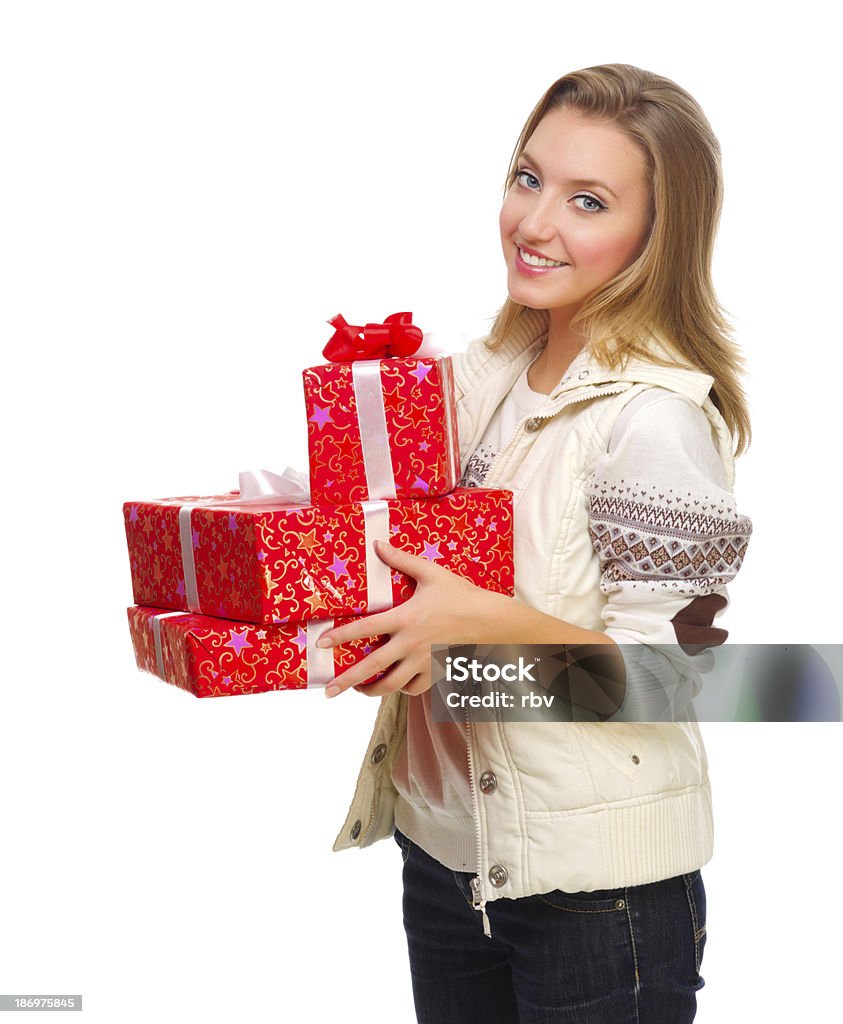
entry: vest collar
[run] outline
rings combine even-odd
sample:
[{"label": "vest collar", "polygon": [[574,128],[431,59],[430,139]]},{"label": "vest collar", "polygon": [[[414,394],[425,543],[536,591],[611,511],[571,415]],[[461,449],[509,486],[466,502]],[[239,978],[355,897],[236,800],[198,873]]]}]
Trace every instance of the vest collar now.
[{"label": "vest collar", "polygon": [[[713,377],[698,370],[678,365],[662,366],[641,358],[631,359],[623,369],[610,369],[596,360],[591,351],[587,347],[577,355],[560,381],[547,397],[549,403],[575,390],[613,383],[641,383],[659,386],[688,397],[701,407],[714,383]],[[547,320],[545,311],[529,309],[499,347],[489,354],[489,361],[482,376],[516,365],[519,372],[545,348],[547,335]],[[665,343],[652,336],[648,341],[648,350],[661,358],[671,359],[676,358]]]}]

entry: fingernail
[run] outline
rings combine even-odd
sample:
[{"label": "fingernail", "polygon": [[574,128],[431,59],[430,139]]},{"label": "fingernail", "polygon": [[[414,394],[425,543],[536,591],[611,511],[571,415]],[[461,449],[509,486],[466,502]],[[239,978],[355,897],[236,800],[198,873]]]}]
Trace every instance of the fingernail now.
[{"label": "fingernail", "polygon": [[341,692],[341,688],[337,685],[331,685],[326,688],[326,697],[331,698],[336,696]]},{"label": "fingernail", "polygon": [[323,636],[318,639],[316,643],[316,647],[321,648],[328,648],[333,646],[334,642],[332,638],[327,636]]}]

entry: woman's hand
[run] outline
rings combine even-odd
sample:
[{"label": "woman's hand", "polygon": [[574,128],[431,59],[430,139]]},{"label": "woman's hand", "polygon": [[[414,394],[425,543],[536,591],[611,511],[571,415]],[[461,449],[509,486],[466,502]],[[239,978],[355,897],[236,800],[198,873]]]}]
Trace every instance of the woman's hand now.
[{"label": "woman's hand", "polygon": [[[352,686],[371,696],[382,696],[400,689],[414,696],[432,687],[430,668],[430,645],[479,642],[476,623],[491,615],[501,596],[479,588],[448,570],[423,558],[379,541],[376,545],[376,554],[389,566],[414,578],[418,582],[413,595],[399,606],[325,632],[316,645],[322,647],[334,646],[347,641],[383,635],[389,635],[387,643],[344,672],[327,686],[326,695],[331,698]],[[376,682],[359,685],[388,668],[387,674]]]}]

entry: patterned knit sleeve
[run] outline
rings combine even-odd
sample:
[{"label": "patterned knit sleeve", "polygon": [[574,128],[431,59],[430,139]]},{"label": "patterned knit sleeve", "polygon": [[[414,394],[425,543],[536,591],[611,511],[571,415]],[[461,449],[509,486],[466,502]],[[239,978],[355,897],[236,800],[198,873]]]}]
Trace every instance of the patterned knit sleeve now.
[{"label": "patterned knit sleeve", "polygon": [[589,531],[601,568],[600,588],[607,598],[602,614],[605,632],[621,647],[627,672],[626,698],[616,718],[635,722],[679,719],[701,687],[701,676],[713,667],[712,649],[726,641],[727,631],[715,623],[729,605],[727,587],[740,569],[752,530],[750,519],[739,513],[705,412],[688,398],[654,387],[633,400],[619,417],[608,453],[598,461],[589,488]]}]

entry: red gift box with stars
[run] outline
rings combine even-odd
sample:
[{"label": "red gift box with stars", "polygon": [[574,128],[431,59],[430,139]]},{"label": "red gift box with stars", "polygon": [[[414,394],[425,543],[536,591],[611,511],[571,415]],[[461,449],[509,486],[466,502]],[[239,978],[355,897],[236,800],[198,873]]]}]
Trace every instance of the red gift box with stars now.
[{"label": "red gift box with stars", "polygon": [[451,356],[443,355],[420,358],[399,354],[416,350],[423,339],[420,330],[409,322],[410,314],[395,314],[382,324],[369,324],[362,328],[350,326],[339,316],[330,321],[336,331],[323,353],[334,361],[302,371],[307,415],[311,499],[318,503],[435,496],[451,491],[459,481],[459,450],[455,396]]},{"label": "red gift box with stars", "polygon": [[316,649],[315,640],[328,629],[353,621],[353,617],[263,626],[190,613],[169,612],[164,609],[134,606],[128,609],[129,627],[138,668],[199,697],[253,694],[277,690],[295,690],[321,688],[387,640],[382,636],[346,642],[328,650]]},{"label": "red gift box with stars", "polygon": [[239,502],[237,493],[209,498],[186,497],[124,503],[124,512],[135,603],[167,610],[187,611],[251,623],[275,624],[380,611],[407,600],[416,586],[413,579],[390,568],[375,554],[373,540],[380,539],[441,565],[485,589],[511,595],[514,585],[511,491],[459,487],[436,498],[349,503],[338,505],[297,504],[275,500]]}]

